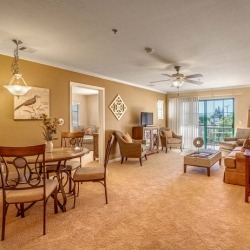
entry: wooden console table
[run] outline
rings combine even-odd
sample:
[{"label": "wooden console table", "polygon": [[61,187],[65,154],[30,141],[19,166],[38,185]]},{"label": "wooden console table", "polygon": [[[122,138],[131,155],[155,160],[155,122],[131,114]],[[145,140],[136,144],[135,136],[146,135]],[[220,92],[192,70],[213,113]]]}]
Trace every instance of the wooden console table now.
[{"label": "wooden console table", "polygon": [[93,156],[94,162],[96,158],[99,158],[98,149],[99,134],[97,133],[93,133]]},{"label": "wooden console table", "polygon": [[156,153],[158,153],[159,147],[159,130],[157,126],[152,126],[144,127],[141,126],[137,127],[133,127],[132,130],[132,137],[133,139],[142,140],[146,140],[146,142],[147,154]]},{"label": "wooden console table", "polygon": [[245,167],[245,202],[249,202],[248,199],[250,195],[250,149],[246,149],[244,153],[245,158],[246,156]]}]

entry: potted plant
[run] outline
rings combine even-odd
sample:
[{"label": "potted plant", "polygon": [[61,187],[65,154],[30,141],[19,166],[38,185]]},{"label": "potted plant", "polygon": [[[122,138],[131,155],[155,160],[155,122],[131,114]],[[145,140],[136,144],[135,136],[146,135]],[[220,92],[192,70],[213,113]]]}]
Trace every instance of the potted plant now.
[{"label": "potted plant", "polygon": [[59,139],[54,137],[54,136],[57,132],[58,125],[60,124],[59,121],[59,119],[55,118],[52,119],[47,116],[46,114],[42,114],[41,117],[41,118],[43,122],[43,127],[42,125],[43,131],[43,137],[46,142],[46,146],[47,150],[45,151],[50,152],[52,152],[53,148],[53,143],[52,141],[57,139]]}]

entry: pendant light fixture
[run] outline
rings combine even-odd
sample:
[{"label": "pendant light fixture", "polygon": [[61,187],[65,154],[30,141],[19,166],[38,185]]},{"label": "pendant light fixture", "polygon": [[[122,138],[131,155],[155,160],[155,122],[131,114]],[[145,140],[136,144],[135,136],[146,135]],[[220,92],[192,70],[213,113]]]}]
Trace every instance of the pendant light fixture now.
[{"label": "pendant light fixture", "polygon": [[[18,55],[19,45],[23,43],[19,40],[14,40],[16,39],[12,40],[16,45],[16,49],[14,51],[14,58],[11,67],[11,72],[13,76],[10,81],[8,85],[3,86],[8,89],[9,92],[18,97],[26,94],[31,88],[32,87],[27,86],[27,85],[21,74],[19,72],[19,59]],[[20,85],[21,81],[23,82],[23,85]]]}]

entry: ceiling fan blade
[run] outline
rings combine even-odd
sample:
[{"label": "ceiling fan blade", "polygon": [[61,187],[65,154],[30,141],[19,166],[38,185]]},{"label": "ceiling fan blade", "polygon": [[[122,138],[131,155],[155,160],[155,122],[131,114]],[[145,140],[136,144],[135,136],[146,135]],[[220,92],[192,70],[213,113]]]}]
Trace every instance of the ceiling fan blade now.
[{"label": "ceiling fan blade", "polygon": [[161,80],[149,82],[152,83],[161,82],[166,81],[170,81],[170,79],[166,79],[168,80]]},{"label": "ceiling fan blade", "polygon": [[192,75],[185,76],[186,79],[193,78],[199,78],[204,76],[201,74],[194,74]]},{"label": "ceiling fan blade", "polygon": [[202,85],[203,83],[203,82],[191,80],[185,80],[185,82],[191,83],[199,85]]},{"label": "ceiling fan blade", "polygon": [[169,77],[172,77],[172,75],[166,74],[161,74]]}]

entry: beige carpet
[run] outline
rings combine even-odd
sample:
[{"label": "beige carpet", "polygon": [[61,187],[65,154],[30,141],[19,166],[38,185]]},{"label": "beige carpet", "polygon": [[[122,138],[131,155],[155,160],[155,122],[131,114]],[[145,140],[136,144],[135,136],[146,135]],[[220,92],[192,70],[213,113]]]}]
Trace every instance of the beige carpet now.
[{"label": "beige carpet", "polygon": [[96,249],[122,249],[126,250],[137,249],[243,249],[250,249],[250,204],[244,202],[244,187],[231,185],[223,183],[223,166],[216,165],[211,168],[211,176],[207,177],[205,168],[187,167],[187,174],[183,174],[183,155],[179,154],[179,150],[173,150],[168,153],[162,152],[148,156],[148,160],[143,162],[142,168],[137,160],[130,160],[122,165],[118,162],[110,163],[109,167],[108,186],[109,204],[105,206],[104,192],[103,188],[99,183],[81,184],[80,189],[80,196],[77,200],[76,209],[70,209],[73,199],[69,200],[67,213],[53,214],[53,200],[49,201],[47,209],[47,236],[42,236],[42,206],[37,204],[27,212],[24,219],[16,218],[14,205],[9,208],[7,219],[6,238],[4,242],[0,242],[0,249]]}]

